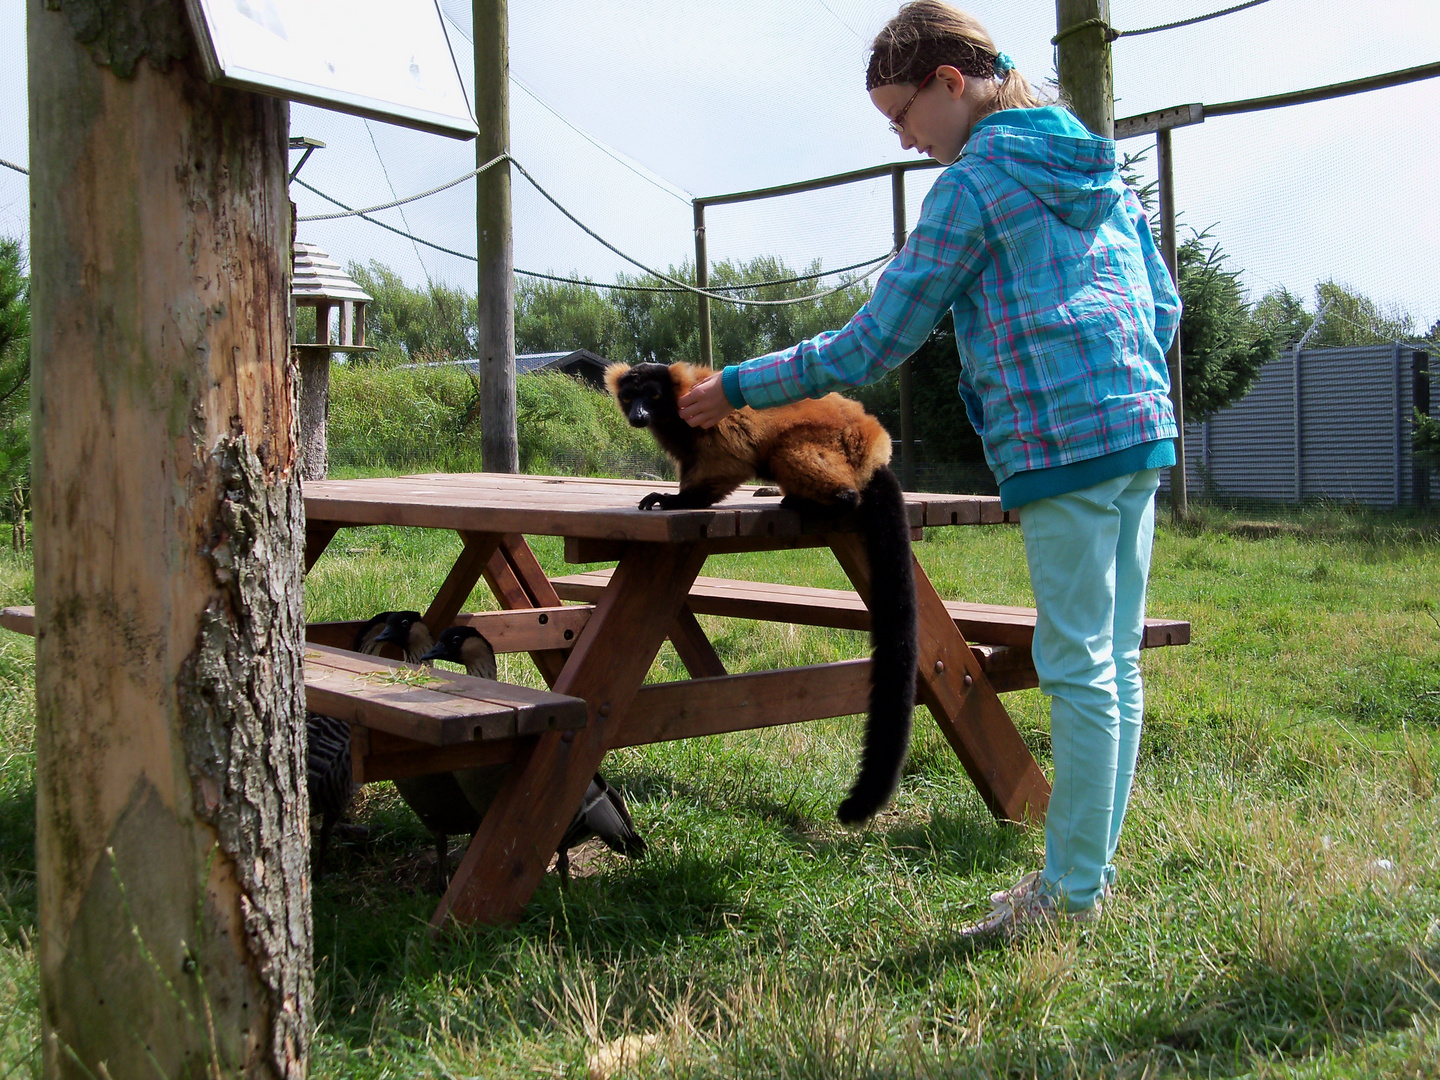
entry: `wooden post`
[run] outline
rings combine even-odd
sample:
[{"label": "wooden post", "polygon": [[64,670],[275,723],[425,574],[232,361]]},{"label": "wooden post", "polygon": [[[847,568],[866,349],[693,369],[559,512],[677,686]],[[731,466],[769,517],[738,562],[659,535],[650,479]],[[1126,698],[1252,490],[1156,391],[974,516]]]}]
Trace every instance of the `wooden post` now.
[{"label": "wooden post", "polygon": [[[903,490],[916,490],[913,389],[913,370],[911,361],[908,357],[899,367],[899,391],[901,454],[901,478]],[[908,237],[905,197],[905,169],[897,164],[892,171],[893,244],[897,251],[903,247]]]},{"label": "wooden post", "polygon": [[303,480],[325,479],[328,472],[328,401],[331,352],[327,347],[296,343],[293,347],[296,359],[296,405],[299,429],[297,455],[297,466]]},{"label": "wooden post", "polygon": [[[482,467],[487,471],[509,473],[519,472],[518,453],[514,319],[514,283],[511,204],[511,169],[507,159],[477,176],[477,345],[481,384],[481,423]],[[475,55],[475,112],[479,133],[476,142],[477,168],[509,149],[508,38],[508,0],[473,0],[473,35]]]},{"label": "wooden post", "polygon": [[296,476],[288,310],[291,257],[285,101],[211,87],[200,75],[181,3],[122,1],[97,8],[30,0],[27,17],[32,218],[32,344],[36,639],[36,808],[43,1074],[51,1078],[218,1075],[303,1080],[311,1028],[312,973],[303,715],[302,504]]},{"label": "wooden post", "polygon": [[[708,259],[705,229],[705,204],[697,200],[693,202],[696,261],[696,286],[701,289],[708,289]],[[696,294],[700,361],[705,366],[714,367],[710,313],[710,297]]]},{"label": "wooden post", "polygon": [[1109,27],[1109,0],[1056,0],[1056,67],[1061,90],[1074,113],[1092,133],[1108,138],[1114,138],[1113,87],[1111,49],[1112,32]]},{"label": "wooden post", "polygon": [[[1186,466],[1183,395],[1183,362],[1179,328],[1166,355],[1171,385],[1170,391],[1177,424],[1178,434],[1175,441],[1176,463],[1171,472],[1171,499],[1173,520],[1178,523],[1188,519],[1188,482]],[[1159,178],[1159,196],[1161,223],[1161,253],[1178,292],[1179,286],[1176,235],[1176,217],[1173,178],[1173,157],[1171,149],[1171,129],[1162,127],[1157,133],[1157,162]]]}]

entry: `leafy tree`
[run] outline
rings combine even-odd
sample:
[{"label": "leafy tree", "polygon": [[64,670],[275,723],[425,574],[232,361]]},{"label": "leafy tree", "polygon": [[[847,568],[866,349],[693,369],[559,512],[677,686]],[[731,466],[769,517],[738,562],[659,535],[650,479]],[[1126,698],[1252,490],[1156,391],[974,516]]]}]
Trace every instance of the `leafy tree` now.
[{"label": "leafy tree", "polygon": [[1330,279],[1316,284],[1314,306],[1316,314],[1311,313],[1300,298],[1283,287],[1264,296],[1255,307],[1255,320],[1283,346],[1296,344],[1313,326],[1315,332],[1306,340],[1307,347],[1331,347],[1382,344],[1407,340],[1440,341],[1440,321],[1436,322],[1425,335],[1418,335],[1413,317],[1399,308],[1384,310],[1372,299]]},{"label": "leafy tree", "polygon": [[18,518],[28,500],[30,453],[29,377],[30,373],[29,340],[30,313],[29,284],[20,243],[14,239],[0,238],[0,496],[9,496],[11,514]]},{"label": "leafy tree", "polygon": [[[1278,316],[1247,306],[1240,283],[1241,271],[1226,269],[1226,256],[1207,230],[1192,233],[1176,250],[1178,289],[1183,307],[1180,334],[1184,412],[1187,423],[1202,420],[1244,396],[1258,376],[1259,368],[1276,354]],[[1118,167],[1123,180],[1136,194],[1151,220],[1153,238],[1158,248],[1161,244],[1160,224],[1157,212],[1158,182],[1143,184],[1139,169],[1149,151],[1125,155]]]},{"label": "leafy tree", "polygon": [[474,357],[478,310],[474,294],[435,281],[423,287],[407,286],[399,274],[387,265],[371,259],[367,268],[351,261],[347,272],[374,300],[366,309],[366,343],[377,348],[376,361],[387,364],[451,360]]},{"label": "leafy tree", "polygon": [[1193,233],[1177,250],[1179,290],[1184,308],[1180,331],[1184,412],[1187,422],[1199,421],[1243,397],[1255,381],[1262,366],[1277,355],[1275,335],[1259,325],[1243,296],[1238,271],[1225,268],[1226,257],[1207,232]]},{"label": "leafy tree", "polygon": [[584,348],[610,360],[628,359],[631,353],[624,323],[618,310],[603,291],[594,287],[521,278],[517,283],[515,297],[515,324],[516,348],[519,353],[555,352]]},{"label": "leafy tree", "polygon": [[[529,352],[586,347],[612,360],[631,362],[699,361],[700,357],[697,299],[653,275],[619,275],[615,283],[636,288],[605,290],[596,287],[544,282],[524,282],[517,288],[516,347]],[[712,348],[716,365],[734,363],[784,347],[824,330],[841,326],[868,297],[868,287],[859,283],[815,299],[782,306],[735,305],[716,300],[711,301]],[[829,291],[814,280],[788,281],[798,275],[779,258],[761,257],[745,262],[723,261],[710,268],[710,287],[747,299],[782,300],[797,299]],[[668,277],[693,284],[696,276],[689,262],[667,268]],[[737,290],[730,287],[768,281],[785,282],[756,289]],[[821,271],[818,261],[807,268],[807,275]]]},{"label": "leafy tree", "polygon": [[1316,310],[1324,309],[1315,333],[1307,343],[1308,347],[1384,344],[1414,336],[1414,322],[1410,315],[1397,309],[1384,311],[1370,298],[1336,283],[1333,279],[1316,285]]},{"label": "leafy tree", "polygon": [[1255,305],[1254,318],[1258,327],[1272,337],[1279,347],[1291,346],[1300,341],[1313,323],[1315,317],[1306,310],[1303,299],[1283,287],[1268,293]]},{"label": "leafy tree", "polygon": [[1440,422],[1414,409],[1413,417],[1412,446],[1417,464],[1433,469],[1440,469]]}]

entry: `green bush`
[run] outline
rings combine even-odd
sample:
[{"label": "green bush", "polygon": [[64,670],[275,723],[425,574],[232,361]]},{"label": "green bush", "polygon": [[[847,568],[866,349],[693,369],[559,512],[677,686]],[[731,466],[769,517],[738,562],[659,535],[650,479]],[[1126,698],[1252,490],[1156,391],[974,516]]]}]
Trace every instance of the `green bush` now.
[{"label": "green bush", "polygon": [[579,380],[559,373],[540,373],[517,378],[517,424],[521,469],[529,473],[550,472],[580,475],[671,475],[670,466],[648,432],[632,428],[608,394],[599,392]]},{"label": "green bush", "polygon": [[458,367],[401,368],[337,363],[331,369],[328,439],[332,465],[424,465],[456,471],[480,468],[480,442],[478,418],[473,416],[476,391],[466,372]]},{"label": "green bush", "polygon": [[[331,464],[473,471],[481,469],[478,380],[460,367],[396,367],[340,364],[332,365],[328,433]],[[584,475],[670,475],[668,464],[648,433],[631,429],[608,396],[571,377],[556,373],[522,375],[517,381],[517,424],[521,469],[527,472]]]}]

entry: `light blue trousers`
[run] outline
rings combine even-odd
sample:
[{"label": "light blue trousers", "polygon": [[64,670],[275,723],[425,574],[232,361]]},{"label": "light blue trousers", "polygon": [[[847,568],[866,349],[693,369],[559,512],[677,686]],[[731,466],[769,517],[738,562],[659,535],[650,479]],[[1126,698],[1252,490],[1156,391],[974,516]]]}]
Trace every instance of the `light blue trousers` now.
[{"label": "light blue trousers", "polygon": [[1046,822],[1045,889],[1062,909],[1077,910],[1093,906],[1105,883],[1114,879],[1113,860],[1133,780],[1142,724],[1143,690],[1138,662],[1154,528],[1154,501],[1159,472],[1149,469],[1023,506],[1021,524],[1038,615],[1032,651],[1042,691],[1050,696],[1054,779]]}]

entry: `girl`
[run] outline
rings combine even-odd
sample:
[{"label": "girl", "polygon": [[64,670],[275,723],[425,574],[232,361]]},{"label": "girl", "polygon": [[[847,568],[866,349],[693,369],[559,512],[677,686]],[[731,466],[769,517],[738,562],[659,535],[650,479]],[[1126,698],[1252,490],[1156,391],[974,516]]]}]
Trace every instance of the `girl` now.
[{"label": "girl", "polygon": [[768,407],[879,379],[918,348],[948,308],[952,311],[964,369],[958,388],[1007,507],[1022,507],[1021,524],[1038,614],[1032,651],[1042,690],[1050,696],[1054,783],[1045,827],[1045,866],[991,897],[994,910],[965,934],[1011,936],[1033,925],[1060,920],[1093,921],[1114,877],[1113,860],[1134,772],[1144,703],[1138,663],[1159,470],[1174,464],[1175,423],[1164,356],[1178,327],[1180,302],[1137,199],[1117,173],[1114,142],[1093,136],[1068,111],[1042,103],[977,21],[937,0],[907,3],[873,43],[867,76],[868,94],[906,147],[947,163],[924,202],[918,224],[901,252],[881,275],[871,298],[844,328],[732,367],[699,384],[679,402],[690,424],[708,428],[739,406]]}]

